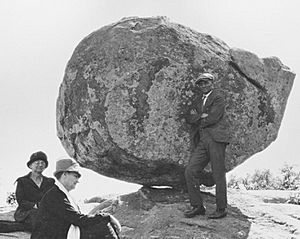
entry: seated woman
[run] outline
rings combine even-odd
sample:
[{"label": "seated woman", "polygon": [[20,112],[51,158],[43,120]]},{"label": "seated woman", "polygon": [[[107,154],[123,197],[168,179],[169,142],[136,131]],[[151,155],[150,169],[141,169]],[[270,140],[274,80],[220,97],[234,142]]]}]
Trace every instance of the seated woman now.
[{"label": "seated woman", "polygon": [[46,192],[54,186],[55,180],[52,178],[45,177],[42,173],[48,165],[47,157],[44,152],[39,151],[32,154],[29,161],[28,160],[27,165],[31,170],[31,172],[24,176],[20,177],[16,180],[17,184],[16,191],[16,198],[18,206],[14,214],[14,217],[17,222],[25,223],[28,230],[31,231],[35,222],[36,217],[40,201]]},{"label": "seated woman", "polygon": [[53,173],[56,178],[55,186],[50,189],[45,195],[41,201],[37,217],[37,221],[31,235],[31,239],[88,239],[86,238],[93,239],[101,238],[112,239],[117,239],[121,229],[120,224],[116,218],[109,214],[97,213],[94,215],[90,215],[82,214],[78,206],[72,197],[69,192],[75,188],[81,175],[79,169],[79,165],[75,160],[66,158],[68,159],[61,159],[56,162],[56,171]]}]

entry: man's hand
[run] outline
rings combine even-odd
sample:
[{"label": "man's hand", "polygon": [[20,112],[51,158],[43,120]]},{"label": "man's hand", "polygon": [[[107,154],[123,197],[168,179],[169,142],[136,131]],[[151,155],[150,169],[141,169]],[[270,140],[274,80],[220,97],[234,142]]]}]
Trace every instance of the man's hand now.
[{"label": "man's hand", "polygon": [[197,111],[194,109],[193,108],[190,112],[191,115],[193,115],[197,114]]},{"label": "man's hand", "polygon": [[119,222],[114,216],[110,215],[111,223],[115,230],[116,230],[117,234],[120,234],[121,230],[121,226]]},{"label": "man's hand", "polygon": [[206,113],[202,113],[201,118],[203,119],[207,117],[209,115]]}]

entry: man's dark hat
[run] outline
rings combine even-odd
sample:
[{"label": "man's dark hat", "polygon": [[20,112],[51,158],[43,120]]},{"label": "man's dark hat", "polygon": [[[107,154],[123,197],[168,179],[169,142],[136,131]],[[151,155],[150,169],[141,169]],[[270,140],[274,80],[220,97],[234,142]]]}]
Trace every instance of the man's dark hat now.
[{"label": "man's dark hat", "polygon": [[210,81],[208,80],[213,81],[214,81],[214,76],[212,74],[208,73],[202,73],[204,74],[200,74],[195,83],[195,84],[199,84],[199,82],[204,81]]},{"label": "man's dark hat", "polygon": [[34,153],[30,156],[30,160],[27,163],[27,165],[30,169],[30,165],[34,162],[40,160],[44,161],[46,165],[46,169],[48,166],[47,155],[43,152],[41,151],[39,151]]}]

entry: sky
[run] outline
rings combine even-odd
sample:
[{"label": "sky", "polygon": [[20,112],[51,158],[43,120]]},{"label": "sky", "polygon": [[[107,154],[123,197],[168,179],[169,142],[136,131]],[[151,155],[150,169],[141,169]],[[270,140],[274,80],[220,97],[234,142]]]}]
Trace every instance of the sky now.
[{"label": "sky", "polygon": [[[0,4],[0,82],[0,156],[0,203],[9,191],[14,191],[14,182],[16,178],[29,172],[26,163],[33,152],[41,150],[48,154],[49,166],[43,173],[47,176],[52,176],[57,159],[67,155],[56,135],[56,103],[59,87],[63,79],[65,67],[75,48],[82,39],[92,32],[104,26],[118,21],[124,17],[137,16],[141,17],[166,16],[172,21],[189,27],[199,32],[211,34],[223,40],[231,47],[241,48],[252,52],[261,57],[276,56],[296,74],[300,72],[299,54],[300,50],[300,17],[299,12],[300,4],[298,0],[285,1],[281,0],[185,0],[40,0],[2,0]],[[297,166],[299,159],[298,152],[300,133],[300,83],[296,76],[279,132],[278,137],[268,148],[250,158],[230,173],[240,175],[251,172],[256,169],[267,169],[276,170],[286,163]],[[117,192],[123,193],[136,190],[139,186],[100,176],[88,170],[84,170],[84,175],[74,194],[84,192],[86,197]]]}]

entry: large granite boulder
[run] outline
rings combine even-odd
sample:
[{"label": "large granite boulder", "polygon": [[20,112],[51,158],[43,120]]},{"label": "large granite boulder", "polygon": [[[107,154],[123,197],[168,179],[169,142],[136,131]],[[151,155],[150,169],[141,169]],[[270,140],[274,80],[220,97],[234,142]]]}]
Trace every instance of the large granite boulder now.
[{"label": "large granite boulder", "polygon": [[276,139],[295,74],[276,57],[260,58],[253,53],[244,50],[231,48],[224,42],[210,35],[197,32],[181,25],[173,23],[162,17],[152,18],[133,18],[124,18],[118,22],[102,28],[92,33],[79,43],[67,65],[64,78],[60,88],[57,103],[57,128],[58,136],[69,155],[74,158],[84,167],[89,168],[103,175],[144,185],[162,185],[179,186],[184,182],[182,173],[189,159],[190,141],[189,125],[185,122],[185,116],[194,97],[198,93],[194,86],[195,76],[200,72],[211,72],[217,77],[217,87],[224,89],[227,99],[228,119],[231,125],[232,141],[227,150],[226,166],[229,171],[256,153],[263,150]]}]

